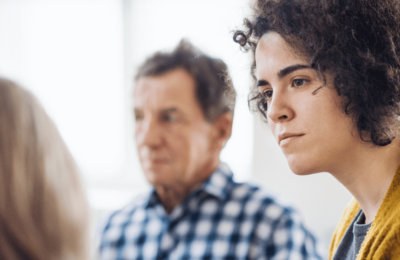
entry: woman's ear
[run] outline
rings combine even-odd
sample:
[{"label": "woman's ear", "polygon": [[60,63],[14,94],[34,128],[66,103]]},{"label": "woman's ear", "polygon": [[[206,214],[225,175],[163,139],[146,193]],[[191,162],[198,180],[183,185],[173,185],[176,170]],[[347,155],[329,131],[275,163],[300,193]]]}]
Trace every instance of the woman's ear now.
[{"label": "woman's ear", "polygon": [[217,149],[221,150],[230,137],[232,132],[233,116],[233,114],[229,113],[225,113],[220,116],[213,122],[214,134],[211,141],[211,145]]}]

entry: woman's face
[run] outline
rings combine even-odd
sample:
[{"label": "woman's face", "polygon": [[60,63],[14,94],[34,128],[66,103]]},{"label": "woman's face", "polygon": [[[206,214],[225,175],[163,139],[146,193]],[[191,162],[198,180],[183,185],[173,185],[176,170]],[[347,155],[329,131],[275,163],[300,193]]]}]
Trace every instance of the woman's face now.
[{"label": "woman's face", "polygon": [[266,34],[260,39],[256,51],[256,73],[258,89],[267,100],[268,106],[267,115],[270,128],[274,136],[287,159],[290,167],[293,172],[300,175],[322,172],[332,172],[336,171],[347,162],[351,162],[351,157],[356,154],[357,148],[362,142],[350,116],[346,115],[341,107],[341,99],[332,85],[331,75],[326,75],[326,84],[320,75],[312,68],[307,60],[295,54],[289,46],[279,34],[272,32]]}]

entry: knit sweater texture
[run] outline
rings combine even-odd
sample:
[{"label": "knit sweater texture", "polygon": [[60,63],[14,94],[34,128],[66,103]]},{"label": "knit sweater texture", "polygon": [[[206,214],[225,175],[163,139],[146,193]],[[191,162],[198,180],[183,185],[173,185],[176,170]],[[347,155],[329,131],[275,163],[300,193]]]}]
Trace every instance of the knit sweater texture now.
[{"label": "knit sweater texture", "polygon": [[[396,169],[396,173],[382,203],[368,232],[357,256],[356,260],[393,260],[400,259],[400,166]],[[360,209],[359,205],[355,199],[353,199],[346,208],[338,225],[334,233],[330,246],[329,259],[332,259],[342,239],[348,228]]]}]

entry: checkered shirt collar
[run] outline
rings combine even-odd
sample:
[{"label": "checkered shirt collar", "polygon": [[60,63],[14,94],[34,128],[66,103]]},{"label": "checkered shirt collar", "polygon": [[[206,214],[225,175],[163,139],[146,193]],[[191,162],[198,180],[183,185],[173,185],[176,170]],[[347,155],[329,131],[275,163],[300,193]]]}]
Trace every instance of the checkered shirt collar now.
[{"label": "checkered shirt collar", "polygon": [[227,164],[223,163],[220,163],[219,167],[213,173],[208,180],[203,183],[200,189],[203,190],[209,194],[214,196],[219,199],[224,200],[226,197],[230,192],[233,187],[234,182],[233,179],[233,174]]},{"label": "checkered shirt collar", "polygon": [[[188,197],[192,197],[194,194],[198,194],[203,191],[223,201],[229,193],[233,187],[234,182],[233,179],[233,174],[229,167],[226,163],[221,162],[217,169],[213,172],[211,176],[198,188],[193,190]],[[150,193],[145,207],[148,208],[153,207],[161,203],[155,189],[153,187]]]}]

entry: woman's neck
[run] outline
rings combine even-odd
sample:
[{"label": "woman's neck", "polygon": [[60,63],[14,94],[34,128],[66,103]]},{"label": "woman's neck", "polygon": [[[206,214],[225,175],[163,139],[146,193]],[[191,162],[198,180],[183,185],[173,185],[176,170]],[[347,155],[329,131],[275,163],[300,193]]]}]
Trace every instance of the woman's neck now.
[{"label": "woman's neck", "polygon": [[396,138],[391,144],[383,147],[376,146],[372,147],[371,143],[361,143],[359,149],[354,149],[353,156],[349,156],[344,162],[340,162],[334,171],[331,171],[332,175],[348,189],[356,199],[364,213],[366,218],[365,223],[369,223],[373,221],[388,190],[394,176],[397,168],[400,163],[400,141]]}]

